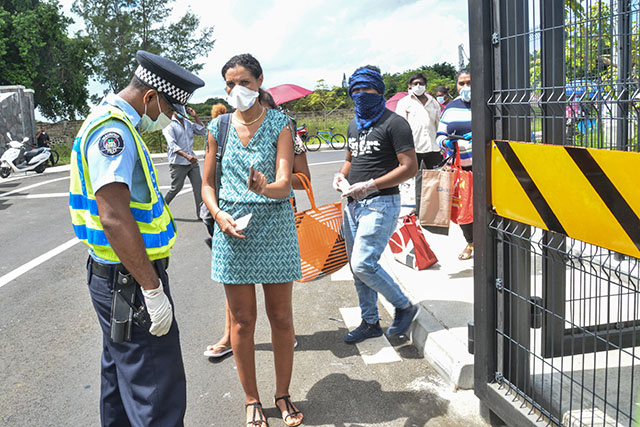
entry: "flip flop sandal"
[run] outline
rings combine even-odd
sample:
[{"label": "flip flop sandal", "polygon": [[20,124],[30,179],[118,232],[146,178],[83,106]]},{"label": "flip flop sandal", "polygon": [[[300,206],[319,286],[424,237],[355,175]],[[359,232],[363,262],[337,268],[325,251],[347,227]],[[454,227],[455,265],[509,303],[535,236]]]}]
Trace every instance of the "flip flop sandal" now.
[{"label": "flip flop sandal", "polygon": [[[224,345],[215,345],[213,346],[209,346],[206,351],[205,349],[204,356],[206,357],[215,358],[219,358],[224,356],[232,352],[232,348]],[[219,349],[222,349],[222,351],[215,351]]]},{"label": "flip flop sandal", "polygon": [[302,422],[302,418],[299,422],[291,424],[287,421],[290,417],[294,417],[297,415],[302,414],[302,411],[296,410],[292,403],[290,399],[290,395],[286,395],[279,397],[275,398],[275,404],[282,416],[283,413],[278,406],[277,403],[280,400],[284,400],[286,408],[285,410],[289,413],[283,417],[283,420],[286,425],[290,427],[294,427],[300,425]]},{"label": "flip flop sandal", "polygon": [[473,245],[469,245],[469,243],[462,252],[458,255],[458,259],[461,260],[466,260],[470,259],[473,253]]},{"label": "flip flop sandal", "polygon": [[252,405],[253,408],[252,421],[248,421],[247,424],[251,426],[257,426],[261,427],[264,425],[269,426],[267,420],[263,418],[263,415],[261,410],[262,406],[260,402],[250,403],[245,405],[245,409]]}]

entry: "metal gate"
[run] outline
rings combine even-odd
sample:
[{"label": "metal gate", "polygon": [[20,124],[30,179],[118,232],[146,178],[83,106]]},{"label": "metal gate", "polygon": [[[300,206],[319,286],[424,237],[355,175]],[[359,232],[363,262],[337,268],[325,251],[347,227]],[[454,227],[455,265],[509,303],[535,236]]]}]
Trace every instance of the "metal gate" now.
[{"label": "metal gate", "polygon": [[497,416],[509,425],[622,426],[640,425],[636,402],[640,385],[640,196],[640,3],[636,0],[469,0],[473,119],[475,286],[475,391],[487,416]]}]

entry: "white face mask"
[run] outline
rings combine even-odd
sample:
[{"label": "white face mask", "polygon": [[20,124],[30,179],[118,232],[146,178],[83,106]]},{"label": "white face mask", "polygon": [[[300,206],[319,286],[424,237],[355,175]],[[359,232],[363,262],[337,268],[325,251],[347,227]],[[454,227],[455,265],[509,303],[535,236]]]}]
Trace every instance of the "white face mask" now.
[{"label": "white face mask", "polygon": [[160,113],[155,121],[150,118],[146,113],[148,104],[145,104],[145,110],[143,115],[138,125],[138,129],[145,131],[152,132],[161,130],[167,126],[171,123],[171,119],[163,113],[160,107],[159,99],[159,95],[156,96],[157,101],[158,109]]},{"label": "white face mask", "polygon": [[470,102],[471,100],[471,87],[469,86],[464,86],[460,91],[460,95],[461,99],[465,102]]},{"label": "white face mask", "polygon": [[437,100],[440,104],[444,104],[445,101],[444,96],[439,96],[436,98]]},{"label": "white face mask", "polygon": [[240,85],[236,85],[231,91],[227,97],[227,102],[233,107],[242,112],[246,111],[253,106],[255,102],[259,95],[259,93],[244,86]]},{"label": "white face mask", "polygon": [[425,92],[426,90],[426,86],[424,85],[416,85],[412,86],[412,91],[414,95],[418,96],[422,96]]}]

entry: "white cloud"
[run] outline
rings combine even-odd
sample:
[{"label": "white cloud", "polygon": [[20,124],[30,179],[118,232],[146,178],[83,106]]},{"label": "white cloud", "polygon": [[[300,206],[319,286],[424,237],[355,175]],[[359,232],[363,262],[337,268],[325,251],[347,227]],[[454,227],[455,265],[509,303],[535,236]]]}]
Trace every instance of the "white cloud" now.
[{"label": "white cloud", "polygon": [[[264,71],[264,86],[269,87],[284,83],[293,83],[313,90],[317,80],[324,79],[328,85],[340,85],[343,73],[348,76],[356,67],[366,64],[376,64],[385,72],[395,73],[420,66],[446,61],[456,65],[458,56],[457,45],[464,44],[468,53],[467,0],[423,0],[419,1],[401,0],[326,0],[322,1],[276,0],[215,1],[207,0],[175,0],[170,20],[175,20],[188,9],[198,15],[203,26],[214,26],[215,45],[207,58],[203,59],[205,66],[199,74],[207,84],[194,95],[194,101],[202,101],[210,97],[224,95],[224,84],[220,71],[225,62],[235,54],[250,52],[259,59]],[[73,0],[62,0],[63,10],[69,15]]]}]

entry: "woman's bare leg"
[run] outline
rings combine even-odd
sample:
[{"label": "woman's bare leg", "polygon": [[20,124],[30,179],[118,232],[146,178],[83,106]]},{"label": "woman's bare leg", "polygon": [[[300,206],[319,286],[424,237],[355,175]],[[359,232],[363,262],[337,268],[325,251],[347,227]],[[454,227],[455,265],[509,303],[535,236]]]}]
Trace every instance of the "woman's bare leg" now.
[{"label": "woman's bare leg", "polygon": [[240,380],[245,393],[246,403],[250,403],[259,401],[259,396],[257,385],[255,367],[255,356],[254,333],[257,314],[256,307],[255,285],[225,285],[225,289],[230,315],[230,333],[233,352]]},{"label": "woman's bare leg", "polygon": [[[289,394],[289,387],[292,374],[295,336],[294,335],[292,305],[292,282],[286,283],[274,284],[268,284],[263,286],[265,297],[266,311],[270,322],[274,357],[276,381],[276,391],[275,396],[280,397]],[[286,406],[283,401],[279,401],[277,404],[284,417],[287,415]],[[302,414],[287,418],[287,422],[294,423],[302,419]]]}]

